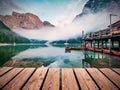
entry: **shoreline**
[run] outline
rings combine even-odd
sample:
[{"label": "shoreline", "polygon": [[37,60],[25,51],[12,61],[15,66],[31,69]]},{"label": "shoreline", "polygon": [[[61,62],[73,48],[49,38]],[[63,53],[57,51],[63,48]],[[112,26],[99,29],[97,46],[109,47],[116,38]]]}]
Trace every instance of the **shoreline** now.
[{"label": "shoreline", "polygon": [[0,43],[0,46],[7,46],[12,45],[14,44],[4,43]]}]

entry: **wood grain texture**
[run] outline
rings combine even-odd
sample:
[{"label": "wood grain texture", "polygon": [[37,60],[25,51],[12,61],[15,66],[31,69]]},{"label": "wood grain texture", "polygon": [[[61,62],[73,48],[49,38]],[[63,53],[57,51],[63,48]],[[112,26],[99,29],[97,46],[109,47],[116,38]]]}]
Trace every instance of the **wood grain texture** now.
[{"label": "wood grain texture", "polygon": [[120,68],[114,68],[111,70],[113,70],[119,74],[120,74]]},{"label": "wood grain texture", "polygon": [[7,83],[11,80],[14,78],[12,77],[14,77],[22,70],[24,69],[22,68],[15,68],[13,69],[1,77],[0,78],[0,88],[1,88]]},{"label": "wood grain texture", "polygon": [[99,90],[96,84],[95,83],[86,71],[85,69],[81,69],[77,68],[73,70],[75,70],[75,73],[76,75],[81,88],[81,90]]},{"label": "wood grain texture", "polygon": [[34,73],[32,76],[23,88],[22,90],[39,90],[42,84],[43,80],[45,77],[47,70],[47,68],[38,68]]},{"label": "wood grain texture", "polygon": [[99,70],[101,71],[112,81],[120,88],[120,75],[119,75],[111,70],[111,69],[106,68],[103,68]]},{"label": "wood grain texture", "polygon": [[12,67],[3,67],[1,68],[0,69],[0,76],[1,76],[8,71],[12,69]]},{"label": "wood grain texture", "polygon": [[58,68],[50,68],[48,72],[47,76],[43,85],[43,86],[42,90],[59,90],[60,84],[59,80],[60,78],[60,69]]},{"label": "wood grain texture", "polygon": [[118,90],[118,88],[110,81],[109,80],[109,79],[102,74],[98,69],[94,68],[87,68],[87,69],[90,74],[94,79],[99,86],[102,90]]},{"label": "wood grain texture", "polygon": [[62,71],[62,90],[79,90],[75,77],[72,69],[70,68],[63,68]]},{"label": "wood grain texture", "polygon": [[62,68],[60,71],[60,68],[49,68],[51,69],[43,68],[36,68],[38,69],[32,68],[18,68],[0,67],[1,72],[2,76],[0,78],[0,90],[37,90],[74,90],[96,90],[100,89],[105,90],[119,90],[120,88],[120,73],[119,75],[120,68],[111,68],[113,69],[105,68],[99,68],[101,69],[93,68],[86,68],[88,69],[80,68],[73,68],[75,69],[69,68]]},{"label": "wood grain texture", "polygon": [[9,83],[2,89],[5,90],[20,90],[20,89],[23,85],[33,72],[35,69],[33,68],[26,68],[18,75]]}]

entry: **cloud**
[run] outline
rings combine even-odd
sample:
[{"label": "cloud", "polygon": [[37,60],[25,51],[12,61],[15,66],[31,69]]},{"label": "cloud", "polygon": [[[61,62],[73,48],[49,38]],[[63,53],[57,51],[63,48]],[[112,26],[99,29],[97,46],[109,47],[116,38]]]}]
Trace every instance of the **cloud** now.
[{"label": "cloud", "polygon": [[[45,28],[42,30],[43,29],[39,30],[15,30],[13,31],[21,35],[22,36],[26,37],[30,39],[33,39],[46,40],[52,41],[57,40],[63,40],[68,39],[72,37],[75,38],[73,37],[77,37],[75,36],[81,32],[82,31],[77,31],[78,28],[76,27],[75,29],[75,26],[71,24],[71,27],[69,27],[69,25],[65,27],[59,28],[61,27],[51,28],[46,28],[48,29]],[[75,32],[73,32],[73,27],[74,29]]]},{"label": "cloud", "polygon": [[16,4],[13,0],[0,0],[0,14],[3,15],[9,14],[15,10],[21,10],[19,11],[23,10],[22,11],[24,10]]},{"label": "cloud", "polygon": [[[81,36],[82,32],[83,29],[85,33],[87,33],[91,31],[94,32],[102,29],[106,29],[109,24],[109,14],[111,13],[105,12],[99,12],[95,14],[90,14],[86,15],[78,20],[78,21],[67,25],[63,27],[48,28],[44,28],[40,30],[13,30],[17,33],[25,37],[32,39],[47,40],[51,41],[58,40],[64,40],[72,38],[77,38],[75,37]],[[112,23],[120,19],[118,18],[120,17],[116,17],[112,18]]]},{"label": "cloud", "polygon": [[[93,32],[107,28],[109,27],[107,27],[110,23],[110,15],[111,13],[110,12],[102,11],[101,12],[95,13],[91,14],[93,13],[91,13],[80,18],[79,19],[76,23],[75,21],[75,24],[80,25],[81,29],[82,29],[87,33],[91,31]],[[116,22],[116,21],[120,20],[120,17],[119,19],[120,16],[117,17],[112,17],[112,23]],[[120,12],[117,12],[119,13],[115,13],[118,15],[120,15]]]},{"label": "cloud", "polygon": [[73,20],[77,14],[81,13],[84,5],[87,1],[88,0],[84,0],[84,2],[81,0],[75,0],[75,1],[67,5],[68,6],[64,9],[64,13],[56,19],[51,21],[53,22],[52,23],[59,27],[61,27],[62,25],[62,27],[67,25],[68,24],[72,23]]},{"label": "cloud", "polygon": [[[24,8],[25,11],[33,13],[40,17],[40,20],[42,17],[42,21],[44,17],[44,19],[52,20],[50,22],[52,21],[52,23],[60,27],[50,28],[44,28],[40,30],[14,30],[14,31],[22,36],[32,39],[47,40],[51,41],[58,40],[63,40],[71,38],[75,38],[76,37],[81,36],[82,31],[83,29],[86,33],[92,31],[94,31],[92,32],[102,29],[107,28],[107,27],[109,24],[109,14],[111,14],[105,11],[101,12],[100,12],[93,14],[89,14],[84,16],[77,21],[78,22],[71,23],[74,17],[81,12],[83,7],[87,0],[84,0],[84,3],[83,0],[74,0],[76,1],[68,4],[64,4],[67,6],[61,5],[59,5],[55,7],[50,4],[49,6],[49,3],[42,6],[34,3],[33,5],[30,4],[26,5],[26,3],[19,4]],[[0,4],[3,5],[4,9],[6,9],[7,9],[10,4],[11,8],[18,9],[20,9],[18,5],[17,5],[11,0],[4,0],[4,2],[2,1],[0,1]],[[114,17],[113,19],[112,17],[112,23],[120,19],[118,17]],[[7,7],[5,8],[5,5],[2,3],[4,3],[7,2]],[[120,15],[120,13],[117,14]],[[14,6],[11,6],[12,5]]]},{"label": "cloud", "polygon": [[[70,0],[50,0],[52,1],[48,0],[39,0],[39,1],[37,0],[33,1],[35,0],[30,1],[32,0],[28,1],[30,0],[26,1],[26,0],[25,1],[25,3],[23,3],[24,1],[22,0],[23,1],[15,2],[23,8],[25,12],[23,13],[28,12],[32,13],[36,15],[43,21],[49,21],[55,25],[56,26],[63,26],[67,24],[71,23],[74,17],[81,12],[86,0],[84,0],[84,2],[77,0],[78,1]],[[26,4],[27,2],[27,6]]]},{"label": "cloud", "polygon": [[0,14],[4,15],[9,14],[13,13],[11,12],[13,11],[17,11],[18,13],[18,11],[22,13],[26,13],[27,12],[32,13],[36,15],[43,21],[49,21],[55,25],[56,26],[65,26],[67,24],[71,23],[73,19],[77,14],[81,13],[83,7],[87,0],[84,0],[84,2],[81,0],[54,0],[48,1],[50,0],[17,0],[19,1],[15,0],[14,1],[12,0],[0,0]]}]

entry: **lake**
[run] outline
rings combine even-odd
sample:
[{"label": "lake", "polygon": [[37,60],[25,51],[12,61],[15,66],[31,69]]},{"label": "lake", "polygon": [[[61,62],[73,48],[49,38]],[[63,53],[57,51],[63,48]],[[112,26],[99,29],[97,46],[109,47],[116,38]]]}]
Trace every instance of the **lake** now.
[{"label": "lake", "polygon": [[[33,45],[18,45],[4,46],[0,46],[0,66],[20,67],[40,67],[57,68],[87,68],[89,67],[104,68],[102,67],[107,68],[117,68],[119,67],[120,69],[120,57],[116,56],[112,56],[100,53],[88,51],[84,51],[76,50],[78,51],[72,50],[71,53],[65,53],[65,45],[61,44],[57,45],[47,45],[43,44],[39,45],[31,44]],[[78,44],[73,44],[75,45],[70,45],[73,46],[78,46]]]}]

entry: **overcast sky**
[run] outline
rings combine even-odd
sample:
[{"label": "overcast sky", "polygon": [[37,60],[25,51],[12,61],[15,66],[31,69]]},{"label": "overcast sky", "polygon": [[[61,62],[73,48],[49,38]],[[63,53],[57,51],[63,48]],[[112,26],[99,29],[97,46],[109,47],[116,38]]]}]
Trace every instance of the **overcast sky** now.
[{"label": "overcast sky", "polygon": [[38,16],[39,16],[39,18],[43,21],[48,21],[57,26],[65,26],[67,24],[71,23],[74,18],[77,14],[81,13],[82,10],[84,5],[88,0],[0,0],[0,14],[3,15],[10,14],[14,11],[24,13],[29,12],[34,14]]}]

